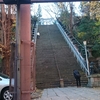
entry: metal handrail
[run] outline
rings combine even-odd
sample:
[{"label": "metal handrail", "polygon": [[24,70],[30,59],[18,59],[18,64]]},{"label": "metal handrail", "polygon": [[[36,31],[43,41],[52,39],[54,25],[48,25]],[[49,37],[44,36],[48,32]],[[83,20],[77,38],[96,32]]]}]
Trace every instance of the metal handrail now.
[{"label": "metal handrail", "polygon": [[84,71],[86,74],[87,76],[88,71],[86,62],[84,58],[82,56],[78,50],[69,37],[65,31],[58,22],[57,20],[56,23],[56,24],[59,29],[61,32],[64,38],[73,52],[76,57],[78,62],[80,63],[81,67]]},{"label": "metal handrail", "polygon": [[[32,43],[33,41],[36,45],[37,37],[38,25],[38,23],[36,23],[36,26],[31,30],[34,32],[31,33],[35,35],[32,37]],[[34,30],[35,31],[33,31],[33,30]]]}]

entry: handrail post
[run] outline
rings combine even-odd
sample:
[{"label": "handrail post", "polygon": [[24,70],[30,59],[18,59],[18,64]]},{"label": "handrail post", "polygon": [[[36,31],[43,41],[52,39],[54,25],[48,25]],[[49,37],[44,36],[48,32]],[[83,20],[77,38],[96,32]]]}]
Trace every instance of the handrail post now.
[{"label": "handrail post", "polygon": [[89,65],[87,53],[86,45],[86,41],[83,41],[84,46],[85,48],[86,60],[87,68],[88,72],[88,76],[89,74],[90,76]]}]

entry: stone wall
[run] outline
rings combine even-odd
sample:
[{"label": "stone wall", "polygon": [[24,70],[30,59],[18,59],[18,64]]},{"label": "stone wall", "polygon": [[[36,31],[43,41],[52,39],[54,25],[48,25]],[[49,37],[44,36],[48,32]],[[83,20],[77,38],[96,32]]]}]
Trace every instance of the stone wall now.
[{"label": "stone wall", "polygon": [[90,87],[100,87],[100,74],[96,74],[88,76],[88,82],[87,86]]}]

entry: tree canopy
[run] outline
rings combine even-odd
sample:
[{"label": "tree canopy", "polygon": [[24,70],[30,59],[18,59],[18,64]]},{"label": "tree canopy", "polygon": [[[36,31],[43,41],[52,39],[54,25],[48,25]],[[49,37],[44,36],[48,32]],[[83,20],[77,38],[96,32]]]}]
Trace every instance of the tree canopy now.
[{"label": "tree canopy", "polygon": [[[60,18],[59,18],[64,26],[65,26],[67,30],[70,30],[71,27],[69,27],[71,23],[72,25],[73,29],[73,31],[74,33],[76,38],[80,41],[80,42],[82,45],[84,40],[88,41],[87,42],[87,45],[90,49],[91,47],[92,55],[97,58],[98,57],[100,57],[100,2],[98,1],[82,1],[84,2],[80,2],[80,10],[81,8],[80,12],[81,14],[77,16],[76,15],[73,9],[72,14],[72,22],[70,21],[70,17],[71,13],[68,9],[65,9],[61,10]],[[72,5],[73,7],[74,9],[74,5]],[[62,8],[66,8],[68,7],[64,7]],[[65,4],[64,6],[66,6]]]}]

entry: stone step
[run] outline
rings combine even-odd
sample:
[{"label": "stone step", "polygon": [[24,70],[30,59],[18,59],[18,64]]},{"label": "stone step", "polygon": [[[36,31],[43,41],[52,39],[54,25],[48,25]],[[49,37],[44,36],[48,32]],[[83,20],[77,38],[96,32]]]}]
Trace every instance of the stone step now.
[{"label": "stone step", "polygon": [[40,33],[41,34],[39,39],[37,39],[36,50],[36,84],[37,88],[45,88],[60,87],[60,79],[58,73],[57,66],[60,71],[61,77],[62,79],[63,77],[65,86],[75,86],[76,84],[73,74],[73,69],[78,69],[80,71],[82,80],[82,84],[85,85],[86,85],[87,81],[87,79],[85,75],[82,71],[79,64],[78,64],[76,59],[70,49],[68,45],[65,41],[63,37],[58,29],[56,25],[45,25],[43,26],[39,26],[39,30],[38,30]]}]

